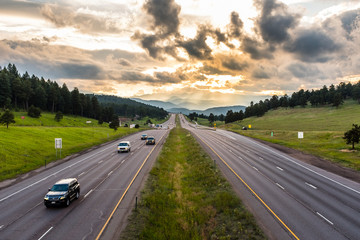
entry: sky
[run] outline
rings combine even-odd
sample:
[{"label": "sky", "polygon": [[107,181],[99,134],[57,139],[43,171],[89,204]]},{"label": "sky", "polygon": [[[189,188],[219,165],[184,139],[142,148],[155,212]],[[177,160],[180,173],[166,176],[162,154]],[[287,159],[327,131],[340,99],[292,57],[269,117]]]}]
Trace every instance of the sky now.
[{"label": "sky", "polygon": [[360,0],[195,0],[91,0],[87,1],[73,0],[0,0],[0,66],[4,67],[11,63],[16,65],[20,73],[27,72],[68,86],[71,91],[76,86],[81,92],[112,95],[129,98],[168,101],[192,109],[203,109],[220,106],[245,105],[276,95],[291,94],[302,89],[317,89],[342,82],[356,82],[360,80]]}]

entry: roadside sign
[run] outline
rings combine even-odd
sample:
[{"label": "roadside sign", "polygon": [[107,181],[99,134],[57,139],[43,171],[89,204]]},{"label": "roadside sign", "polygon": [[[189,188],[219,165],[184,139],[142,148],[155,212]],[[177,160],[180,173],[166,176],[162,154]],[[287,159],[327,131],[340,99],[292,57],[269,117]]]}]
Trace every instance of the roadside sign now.
[{"label": "roadside sign", "polygon": [[251,125],[248,125],[248,128],[251,129]]},{"label": "roadside sign", "polygon": [[62,149],[62,138],[55,138],[55,149]]},{"label": "roadside sign", "polygon": [[298,132],[298,138],[300,139],[304,138],[303,133],[304,132]]},{"label": "roadside sign", "polygon": [[87,124],[92,123],[92,121],[86,121]]}]

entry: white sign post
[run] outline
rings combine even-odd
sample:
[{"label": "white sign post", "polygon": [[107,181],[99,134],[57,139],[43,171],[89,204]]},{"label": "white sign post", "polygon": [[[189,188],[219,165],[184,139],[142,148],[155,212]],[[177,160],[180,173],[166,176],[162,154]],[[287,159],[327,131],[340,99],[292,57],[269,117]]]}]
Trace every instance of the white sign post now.
[{"label": "white sign post", "polygon": [[303,133],[304,132],[298,132],[298,138],[300,139],[304,138]]},{"label": "white sign post", "polygon": [[56,160],[57,158],[57,149],[60,149],[60,159],[61,157],[62,142],[62,138],[55,138],[55,142],[56,156]]},{"label": "white sign post", "polygon": [[301,146],[301,139],[305,138],[304,137],[304,136],[303,132],[298,132],[298,136],[300,143]]}]

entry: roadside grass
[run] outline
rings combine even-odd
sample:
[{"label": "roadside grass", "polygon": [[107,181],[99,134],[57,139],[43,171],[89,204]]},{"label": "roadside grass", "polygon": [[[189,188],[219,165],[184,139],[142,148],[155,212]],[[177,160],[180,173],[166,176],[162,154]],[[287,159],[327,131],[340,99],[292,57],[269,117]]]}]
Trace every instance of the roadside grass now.
[{"label": "roadside grass", "polygon": [[176,128],[171,131],[156,162],[142,191],[138,205],[129,218],[129,223],[119,239],[154,239],[159,240],[166,239],[262,239],[266,238],[256,223],[253,217],[245,208],[237,197],[229,184],[223,177],[210,158],[187,130],[180,128],[178,123]]},{"label": "roadside grass", "polygon": [[[360,124],[360,106],[356,101],[348,100],[340,108],[328,107],[312,107],[288,109],[282,108],[268,112],[262,117],[251,117],[238,122],[222,126],[223,129],[234,131],[246,136],[252,137],[282,145],[308,153],[356,170],[360,172],[360,156],[359,145],[355,145],[357,151],[350,151],[351,146],[346,144],[345,140],[343,139],[344,133],[352,128],[352,124]],[[305,133],[303,139],[298,139],[298,131]],[[244,126],[249,126],[250,124],[252,128],[245,131],[240,129]]]},{"label": "roadside grass", "polygon": [[215,123],[217,128],[218,127],[225,124],[225,122],[223,121],[216,121],[212,123],[209,122],[208,119],[201,118],[197,118],[197,123],[201,125],[210,127],[214,127],[214,125]]},{"label": "roadside grass", "polygon": [[[148,118],[138,121],[133,121],[132,123],[139,123],[140,129],[119,127],[116,131],[109,128],[107,123],[99,125],[97,120],[82,117],[66,116],[59,122],[54,121],[54,114],[44,112],[40,118],[30,118],[23,112],[14,112],[16,123],[9,126],[8,130],[5,126],[0,126],[0,181],[12,178],[43,166],[60,158],[60,150],[56,157],[55,142],[55,138],[62,138],[62,142],[61,159],[65,157],[102,143],[120,138],[125,136],[149,128],[143,125]],[[86,123],[86,121],[91,121],[91,123]],[[156,119],[151,120],[156,122]],[[23,120],[21,116],[25,117]]]}]

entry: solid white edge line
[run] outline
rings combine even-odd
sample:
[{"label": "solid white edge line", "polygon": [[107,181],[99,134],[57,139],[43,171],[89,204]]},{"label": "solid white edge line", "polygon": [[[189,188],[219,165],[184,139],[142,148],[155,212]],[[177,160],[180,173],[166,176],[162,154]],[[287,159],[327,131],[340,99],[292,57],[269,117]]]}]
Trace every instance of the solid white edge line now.
[{"label": "solid white edge line", "polygon": [[40,240],[54,228],[52,227],[46,231],[38,240]]},{"label": "solid white edge line", "polygon": [[284,190],[285,188],[278,183],[275,184],[280,188]]},{"label": "solid white edge line", "polygon": [[335,224],[328,219],[318,212],[316,212],[317,214],[318,215],[330,224],[333,225]]},{"label": "solid white edge line", "polygon": [[81,163],[89,158],[94,156],[100,153],[101,153],[106,150],[113,147],[114,146],[110,146],[107,148],[103,149],[103,150],[96,153],[87,157],[64,168],[56,172],[41,179],[37,181],[32,184],[28,185],[28,186],[21,189],[9,195],[8,196],[1,199],[0,198],[0,202],[1,202],[23,191],[45,180],[61,172],[78,164]]},{"label": "solid white edge line", "polygon": [[314,189],[317,189],[317,187],[309,183],[305,182],[305,184]]},{"label": "solid white edge line", "polygon": [[92,189],[83,197],[85,198],[90,195],[93,191],[93,189]]}]

